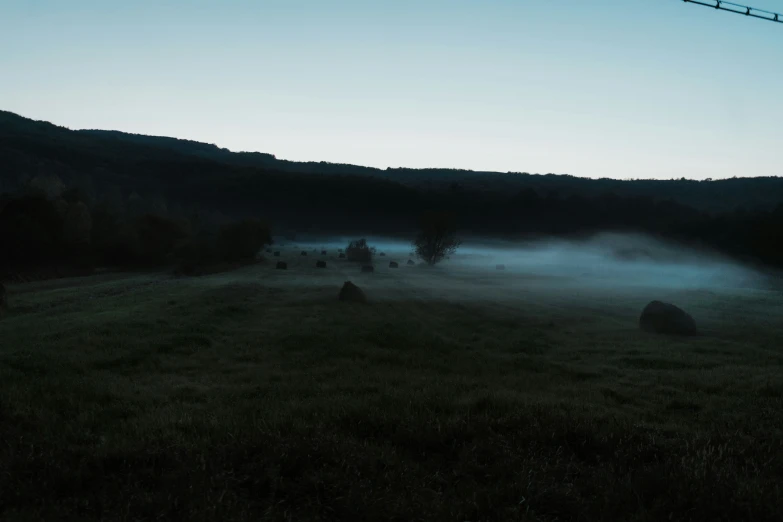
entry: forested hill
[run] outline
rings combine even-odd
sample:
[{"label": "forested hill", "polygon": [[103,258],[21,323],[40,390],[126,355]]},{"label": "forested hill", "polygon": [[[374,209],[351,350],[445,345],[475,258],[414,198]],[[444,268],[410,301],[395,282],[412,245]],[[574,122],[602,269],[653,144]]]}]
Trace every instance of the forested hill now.
[{"label": "forested hill", "polygon": [[[783,178],[739,178],[712,181],[674,180],[638,180],[586,179],[567,175],[483,172],[448,169],[378,169],[353,165],[318,162],[296,162],[278,159],[274,155],[254,152],[235,152],[209,144],[173,138],[131,134],[118,131],[96,130],[75,131],[46,122],[31,120],[9,112],[0,111],[0,190],[12,190],[38,174],[56,174],[65,181],[75,177],[88,177],[97,188],[111,186],[126,191],[165,191],[166,179],[153,180],[149,175],[162,164],[195,165],[194,171],[208,170],[217,175],[226,168],[254,169],[258,176],[270,173],[294,173],[320,175],[363,176],[395,182],[412,188],[439,191],[476,191],[503,194],[522,194],[531,188],[542,198],[554,192],[563,199],[572,196],[593,197],[612,195],[622,197],[641,197],[661,201],[670,201],[712,213],[738,210],[771,210],[783,200]],[[634,165],[628,165],[628,174],[633,175]],[[203,182],[208,182],[209,174],[203,172]]]},{"label": "forested hill", "polygon": [[[149,234],[149,223],[187,222],[187,229],[197,235],[223,223],[245,218],[262,218],[275,234],[380,234],[410,239],[420,215],[433,210],[454,216],[459,233],[510,238],[584,235],[607,230],[640,232],[715,249],[745,260],[783,267],[783,178],[734,179],[719,181],[628,181],[583,179],[570,176],[487,173],[453,170],[374,169],[349,165],[289,162],[261,153],[235,153],[205,143],[108,131],[76,131],[0,112],[0,250],[31,249],[29,238],[34,237],[43,262],[50,257],[55,245],[67,252],[63,233],[69,212],[92,223],[92,250],[105,251],[105,240],[122,235],[141,238]],[[134,251],[135,245],[124,245],[125,251]],[[39,231],[48,230],[45,241]]]}]

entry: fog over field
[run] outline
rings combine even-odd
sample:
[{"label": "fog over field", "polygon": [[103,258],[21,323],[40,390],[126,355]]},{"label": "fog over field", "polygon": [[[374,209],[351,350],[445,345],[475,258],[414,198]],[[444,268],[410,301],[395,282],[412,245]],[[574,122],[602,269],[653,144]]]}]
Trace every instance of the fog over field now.
[{"label": "fog over field", "polygon": [[[528,284],[567,287],[593,287],[604,290],[640,287],[674,290],[708,290],[752,288],[765,288],[769,283],[769,277],[720,255],[679,246],[637,234],[604,233],[581,240],[546,240],[519,242],[474,238],[466,239],[455,254],[427,272],[432,278],[441,279],[445,276],[454,276],[454,290],[458,289],[460,281],[491,276],[504,276],[508,279],[528,279]],[[405,263],[412,252],[411,243],[380,237],[367,237],[368,243],[377,249],[375,264],[382,269],[392,260]],[[313,250],[325,249],[331,254],[346,246],[352,238],[341,237],[309,241],[279,240],[275,248]],[[501,263],[506,270],[499,273],[495,267]],[[379,257],[382,252],[387,256]]]}]

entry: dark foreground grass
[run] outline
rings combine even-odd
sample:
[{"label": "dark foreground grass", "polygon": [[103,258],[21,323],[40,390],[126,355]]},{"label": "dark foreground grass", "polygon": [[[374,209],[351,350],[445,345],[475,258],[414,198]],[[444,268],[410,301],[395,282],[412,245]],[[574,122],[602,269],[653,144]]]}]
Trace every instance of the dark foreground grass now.
[{"label": "dark foreground grass", "polygon": [[[0,324],[0,520],[390,520],[779,521],[783,512],[783,362],[780,319],[765,317],[755,324],[745,316],[704,338],[685,340],[651,337],[635,330],[633,309],[626,315],[564,306],[551,313],[528,305],[496,307],[414,299],[391,299],[361,306],[336,302],[337,289],[213,278],[182,280],[144,276],[111,281],[84,281],[70,288],[13,289],[13,310]],[[752,307],[747,299],[736,306]]]}]

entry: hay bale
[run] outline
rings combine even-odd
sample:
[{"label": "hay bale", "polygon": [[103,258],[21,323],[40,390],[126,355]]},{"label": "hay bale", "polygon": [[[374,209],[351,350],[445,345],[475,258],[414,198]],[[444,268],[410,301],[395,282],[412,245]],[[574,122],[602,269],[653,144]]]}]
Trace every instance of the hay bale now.
[{"label": "hay bale", "polygon": [[698,331],[693,317],[675,305],[655,300],[649,303],[643,310],[640,317],[639,322],[640,329],[647,332],[671,335],[677,335],[688,336],[697,335]]},{"label": "hay bale", "polygon": [[280,257],[280,251],[276,251],[272,254],[276,257]]},{"label": "hay bale", "polygon": [[309,254],[305,251],[302,251],[300,255],[302,256],[306,256]]},{"label": "hay bale", "polygon": [[415,265],[416,263],[411,259],[410,258],[407,262],[408,265]]},{"label": "hay bale", "polygon": [[346,258],[346,254],[344,253],[340,253],[338,257],[342,259]]},{"label": "hay bale", "polygon": [[392,260],[389,264],[389,267],[392,268],[398,268],[399,266],[397,262],[393,261]]},{"label": "hay bale", "polygon": [[316,267],[319,268],[326,268],[326,262],[324,261],[317,261],[316,263]]},{"label": "hay bale", "polygon": [[364,273],[373,273],[374,271],[374,267],[371,265],[363,265],[361,268],[361,272]]},{"label": "hay bale", "polygon": [[286,270],[287,268],[287,263],[282,261],[278,261],[276,264],[276,269]]},{"label": "hay bale", "polygon": [[496,266],[496,270],[505,270],[505,265],[503,264],[497,264]]},{"label": "hay bale", "polygon": [[342,287],[338,295],[338,299],[341,301],[359,303],[366,303],[367,301],[366,296],[361,289],[350,281],[346,281]]}]

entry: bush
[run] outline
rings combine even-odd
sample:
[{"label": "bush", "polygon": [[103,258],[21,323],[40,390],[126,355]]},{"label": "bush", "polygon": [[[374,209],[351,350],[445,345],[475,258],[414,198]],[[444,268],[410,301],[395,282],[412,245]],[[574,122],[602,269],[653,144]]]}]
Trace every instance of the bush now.
[{"label": "bush", "polygon": [[363,263],[371,263],[372,261],[374,250],[367,245],[367,240],[363,238],[352,242],[351,242],[346,249],[345,253],[348,260]]},{"label": "bush", "polygon": [[453,219],[449,214],[430,212],[421,217],[420,224],[420,231],[413,243],[416,254],[428,264],[433,265],[439,262],[445,257],[454,254],[461,242],[456,236],[456,227]]},{"label": "bush", "polygon": [[241,221],[226,225],[221,228],[218,238],[218,251],[225,262],[253,261],[264,245],[272,243],[270,228],[260,221],[255,219],[246,219]]}]

